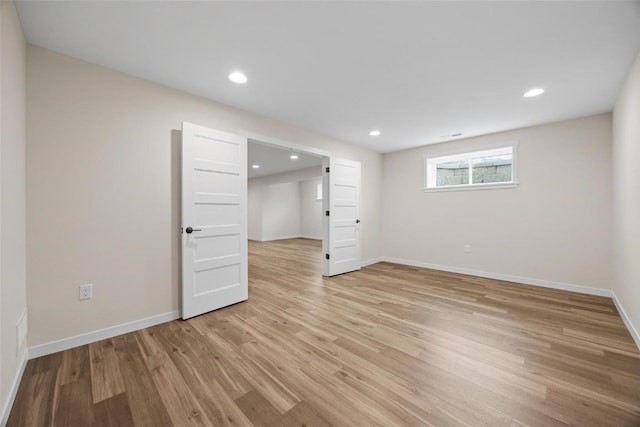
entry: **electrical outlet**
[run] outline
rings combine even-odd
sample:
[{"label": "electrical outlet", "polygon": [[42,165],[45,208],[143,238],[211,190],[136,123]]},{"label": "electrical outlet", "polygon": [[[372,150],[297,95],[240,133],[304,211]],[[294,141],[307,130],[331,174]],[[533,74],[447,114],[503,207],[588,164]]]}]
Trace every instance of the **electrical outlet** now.
[{"label": "electrical outlet", "polygon": [[470,253],[471,251],[471,245],[467,244],[465,244],[464,247],[464,252],[466,253]]},{"label": "electrical outlet", "polygon": [[84,284],[86,285],[81,285],[79,288],[79,300],[84,300],[91,299],[92,297],[92,284]]}]

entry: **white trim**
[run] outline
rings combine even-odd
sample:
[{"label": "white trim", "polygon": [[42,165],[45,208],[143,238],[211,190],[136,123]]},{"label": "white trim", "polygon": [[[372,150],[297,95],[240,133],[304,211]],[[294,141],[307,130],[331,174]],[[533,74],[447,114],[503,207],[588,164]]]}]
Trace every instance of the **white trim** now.
[{"label": "white trim", "polygon": [[317,240],[322,240],[322,236],[318,236],[296,235],[292,235],[290,236],[285,236],[277,237],[262,239],[248,239],[251,240],[261,242],[266,242],[280,240],[293,239],[297,239],[299,238]]},{"label": "white trim", "polygon": [[[330,260],[326,259],[326,254],[330,254],[330,217],[325,215],[321,215],[322,219],[322,231],[323,235],[322,244],[322,276],[329,276],[329,268]],[[322,161],[322,177],[323,199],[321,202],[322,208],[322,214],[331,209],[330,208],[330,197],[329,190],[330,184],[329,173],[331,161],[331,157],[325,157]]]},{"label": "white trim", "polygon": [[283,140],[243,130],[240,131],[240,136],[247,138],[247,140],[252,140],[260,143],[264,145],[273,146],[277,148],[291,149],[292,150],[302,152],[306,154],[318,157],[330,157],[330,152],[312,147],[298,144]]},{"label": "white trim", "polygon": [[174,320],[180,318],[180,311],[170,312],[141,319],[106,328],[83,334],[31,347],[28,350],[28,358],[31,359],[84,345],[128,333]]},{"label": "white trim", "polygon": [[322,240],[322,236],[316,236],[304,235],[300,235],[299,238],[315,240]]},{"label": "white trim", "polygon": [[2,408],[0,423],[1,426],[5,426],[7,422],[21,382],[28,359],[27,355],[27,351],[24,351],[22,357],[18,371],[17,371],[9,391],[8,397]]},{"label": "white trim", "polygon": [[476,276],[548,288],[569,291],[590,295],[607,297],[611,298],[618,311],[620,316],[636,345],[640,350],[640,334],[633,324],[623,307],[614,291],[609,289],[603,289],[538,279],[494,273],[471,269],[439,265],[416,261],[387,257],[381,257],[375,259],[369,260],[362,263],[362,267],[380,262],[387,262],[411,266]]},{"label": "white trim", "polygon": [[[456,149],[452,149],[436,151],[432,153],[427,153],[423,155],[423,158],[428,158],[452,156],[462,154],[508,147],[514,147],[514,153],[519,145],[519,140],[513,140],[509,141],[485,143],[462,146]],[[438,144],[433,144],[433,146],[447,145],[455,141],[446,141]]]},{"label": "white trim", "polygon": [[640,334],[631,321],[629,317],[623,308],[614,291],[611,291],[613,301],[621,317],[631,336],[635,342],[637,347],[640,349]]},{"label": "white trim", "polygon": [[281,236],[265,238],[259,241],[264,242],[266,242],[279,240],[294,239],[298,238],[302,238],[302,236],[300,235],[292,235],[288,236]]},{"label": "white trim", "polygon": [[[488,143],[470,147],[438,152],[429,153],[423,154],[423,192],[447,191],[492,189],[507,188],[514,188],[518,186],[518,156],[519,140],[508,142],[501,142]],[[429,160],[445,157],[467,155],[472,155],[484,151],[489,151],[511,147],[512,155],[512,180],[508,182],[480,184],[472,184],[472,168],[470,163],[469,168],[469,184],[455,185],[443,187],[429,187]],[[432,175],[430,179],[435,180],[435,175]]]},{"label": "white trim", "polygon": [[423,188],[423,192],[441,192],[460,191],[477,190],[500,189],[517,188],[519,184],[518,182],[499,183],[468,184],[445,186],[439,187]]},{"label": "white trim", "polygon": [[416,261],[384,257],[384,261],[392,263],[438,270],[487,278],[549,288],[568,291],[597,296],[612,297],[612,291],[608,289],[595,288],[578,285],[519,276],[515,276],[498,273],[488,272],[465,268],[446,266]]},{"label": "white trim", "polygon": [[385,259],[382,257],[377,257],[379,258],[375,258],[367,260],[361,262],[361,267],[365,267],[371,265],[381,262],[383,262]]}]

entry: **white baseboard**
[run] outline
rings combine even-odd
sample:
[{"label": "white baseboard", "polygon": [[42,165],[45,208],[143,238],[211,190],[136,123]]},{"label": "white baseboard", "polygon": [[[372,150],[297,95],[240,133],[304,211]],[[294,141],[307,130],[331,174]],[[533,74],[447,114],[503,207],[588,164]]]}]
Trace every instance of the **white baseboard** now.
[{"label": "white baseboard", "polygon": [[322,237],[318,236],[301,235],[303,236],[299,236],[299,238],[309,239],[314,240],[322,240]]},{"label": "white baseboard", "polygon": [[5,403],[3,404],[2,411],[0,414],[0,425],[5,426],[8,420],[9,415],[17,394],[18,389],[28,360],[27,355],[27,351],[24,351],[21,359],[19,368],[16,374],[9,390],[9,394]]},{"label": "white baseboard", "polygon": [[438,270],[499,280],[519,283],[555,289],[576,292],[591,295],[608,297],[612,297],[612,291],[608,289],[595,288],[579,285],[551,281],[503,274],[483,271],[465,268],[445,266],[417,261],[408,260],[386,257],[384,257],[384,261],[392,263]]},{"label": "white baseboard", "polygon": [[322,240],[322,237],[318,236],[300,235],[291,235],[293,236],[288,236],[272,237],[264,239],[255,239],[249,238],[249,240],[252,240],[262,242],[266,242],[280,240],[291,239],[295,239],[299,238],[317,240]]},{"label": "white baseboard", "polygon": [[579,285],[515,276],[456,267],[445,266],[409,260],[386,257],[384,257],[374,262],[387,262],[405,265],[432,269],[456,273],[465,274],[499,280],[526,284],[530,285],[575,292],[597,296],[611,297],[626,327],[637,346],[640,350],[640,334],[631,321],[613,290],[588,287]]},{"label": "white baseboard", "polygon": [[28,353],[28,358],[31,359],[61,351],[91,343],[156,325],[174,320],[180,317],[179,311],[174,311],[130,322],[67,338],[35,346],[29,348]]},{"label": "white baseboard", "polygon": [[361,261],[361,267],[364,267],[385,261],[383,257],[379,257],[377,258],[371,259],[363,261]]},{"label": "white baseboard", "polygon": [[614,291],[611,291],[613,301],[621,317],[637,346],[640,350],[640,335],[638,331],[634,326],[617,297]]},{"label": "white baseboard", "polygon": [[271,237],[260,240],[260,241],[265,242],[278,240],[293,239],[299,238],[303,236],[297,235],[292,235],[290,236],[285,236]]}]

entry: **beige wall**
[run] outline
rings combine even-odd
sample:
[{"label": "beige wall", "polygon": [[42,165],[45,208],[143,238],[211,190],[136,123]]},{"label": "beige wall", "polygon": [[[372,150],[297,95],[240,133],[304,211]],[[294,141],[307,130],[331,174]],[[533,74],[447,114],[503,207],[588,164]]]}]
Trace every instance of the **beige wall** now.
[{"label": "beige wall", "polygon": [[262,240],[262,186],[253,183],[254,179],[250,179],[248,183],[248,198],[247,202],[248,212],[248,239],[260,241]]},{"label": "beige wall", "polygon": [[[291,236],[322,238],[322,219],[321,215],[322,203],[315,200],[315,183],[321,182],[322,168],[318,166],[248,179],[248,234],[250,240],[266,241]],[[283,203],[278,202],[277,198],[285,196],[282,194],[275,195],[273,190],[268,192],[268,188],[286,183],[290,184],[295,183],[299,188],[298,203],[290,193],[290,200]],[[273,226],[283,220],[273,213],[284,206],[297,205],[297,211],[283,212],[284,216],[289,218],[286,222],[289,230],[276,230]],[[313,194],[310,193],[309,185],[314,185]],[[314,212],[313,207],[317,207],[318,211]]]},{"label": "beige wall", "polygon": [[[27,108],[29,120],[27,151],[27,194],[28,291],[30,322],[29,344],[33,346],[178,309],[179,239],[179,130],[183,120],[235,133],[243,130],[329,151],[336,157],[362,161],[363,189],[363,222],[369,224],[363,238],[363,259],[380,257],[380,196],[382,157],[379,153],[338,142],[332,139],[64,56],[38,47],[29,46],[27,54]],[[94,297],[91,301],[78,302],[78,286],[84,283],[94,284]]]},{"label": "beige wall", "polygon": [[301,226],[301,233],[302,237],[317,239],[322,239],[323,233],[322,224],[323,226],[322,215],[322,200],[317,200],[317,185],[322,183],[322,177],[317,177],[312,179],[306,180],[300,182],[300,204]]},{"label": "beige wall", "polygon": [[[549,124],[388,154],[384,154],[383,220],[385,256],[417,262],[573,285],[611,289],[610,246],[610,187],[611,115],[603,114],[595,116]],[[507,143],[519,140],[519,188],[429,193],[423,193],[423,155],[458,149],[473,149],[488,143]],[[464,253],[464,244],[471,244],[471,253]]]},{"label": "beige wall", "polygon": [[26,62],[25,56],[26,46],[13,1],[1,1],[0,6],[0,63],[1,67],[0,90],[0,293],[0,412],[0,418],[6,415],[5,410],[14,383],[22,362],[26,356],[26,346],[17,349],[16,324],[26,309],[25,222],[25,159],[26,125],[25,92],[26,76],[25,72]]},{"label": "beige wall", "polygon": [[613,113],[613,201],[614,223],[614,248],[613,252],[614,272],[614,292],[635,329],[635,337],[638,341],[640,326],[640,170],[638,166],[640,162],[640,54],[632,67],[615,105]]},{"label": "beige wall", "polygon": [[299,183],[296,181],[269,185],[262,188],[262,240],[276,240],[288,238],[300,237],[301,230],[300,225],[300,196]]}]

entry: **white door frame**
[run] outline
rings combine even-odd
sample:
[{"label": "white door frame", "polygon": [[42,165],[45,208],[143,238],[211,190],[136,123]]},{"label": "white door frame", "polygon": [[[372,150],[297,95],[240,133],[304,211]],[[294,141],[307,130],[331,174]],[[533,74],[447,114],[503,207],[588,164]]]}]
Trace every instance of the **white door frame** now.
[{"label": "white door frame", "polygon": [[277,148],[289,149],[312,155],[318,157],[331,157],[331,152],[308,146],[298,144],[272,137],[246,131],[240,131],[240,136],[248,139],[249,140],[254,140],[260,143],[273,146]]},{"label": "white door frame", "polygon": [[[322,186],[323,198],[322,200],[323,212],[329,210],[328,187],[326,184],[326,174],[324,170],[325,164],[325,158],[330,164],[331,152],[313,147],[294,143],[276,138],[242,130],[239,133],[242,138],[246,138],[248,142],[253,140],[262,144],[288,150],[292,150],[317,157],[323,158],[322,180],[323,184]],[[329,263],[325,258],[325,254],[329,253],[329,224],[323,215],[322,230],[322,271],[324,276],[329,276]]]}]

